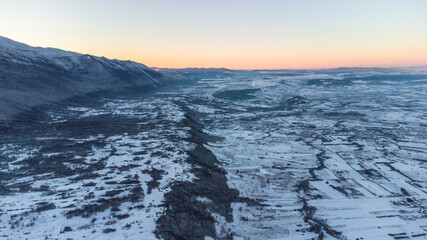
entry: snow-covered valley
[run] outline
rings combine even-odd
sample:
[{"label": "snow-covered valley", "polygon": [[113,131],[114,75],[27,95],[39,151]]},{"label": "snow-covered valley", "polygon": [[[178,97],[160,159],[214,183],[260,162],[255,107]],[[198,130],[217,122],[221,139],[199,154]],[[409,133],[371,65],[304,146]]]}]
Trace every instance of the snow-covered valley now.
[{"label": "snow-covered valley", "polygon": [[218,71],[214,73],[198,73],[199,80],[144,91],[73,102],[37,109],[1,126],[0,147],[0,239],[283,239],[422,239],[427,237],[427,72],[423,69],[397,70],[343,69],[311,71]]}]

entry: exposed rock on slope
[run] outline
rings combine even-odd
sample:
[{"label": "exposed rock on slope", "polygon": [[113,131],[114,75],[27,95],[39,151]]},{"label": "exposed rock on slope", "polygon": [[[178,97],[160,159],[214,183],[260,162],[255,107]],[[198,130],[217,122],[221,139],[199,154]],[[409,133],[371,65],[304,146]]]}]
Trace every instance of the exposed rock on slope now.
[{"label": "exposed rock on slope", "polygon": [[90,93],[102,90],[116,89],[154,84],[161,82],[171,77],[155,71],[142,64],[130,61],[122,61],[71,52],[50,48],[31,47],[0,36],[0,120],[7,120],[19,113],[32,107],[50,103],[71,97]]}]

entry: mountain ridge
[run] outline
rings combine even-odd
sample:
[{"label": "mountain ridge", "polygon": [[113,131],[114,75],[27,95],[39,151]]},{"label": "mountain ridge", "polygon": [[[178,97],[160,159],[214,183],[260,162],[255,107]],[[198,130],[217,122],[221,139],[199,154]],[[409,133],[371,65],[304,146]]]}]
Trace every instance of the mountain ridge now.
[{"label": "mountain ridge", "polygon": [[28,110],[34,107],[59,101],[72,97],[105,90],[115,90],[124,88],[157,85],[177,78],[170,74],[160,73],[140,63],[129,61],[125,61],[100,57],[53,48],[34,47],[0,36],[0,120],[11,120],[23,111]]}]

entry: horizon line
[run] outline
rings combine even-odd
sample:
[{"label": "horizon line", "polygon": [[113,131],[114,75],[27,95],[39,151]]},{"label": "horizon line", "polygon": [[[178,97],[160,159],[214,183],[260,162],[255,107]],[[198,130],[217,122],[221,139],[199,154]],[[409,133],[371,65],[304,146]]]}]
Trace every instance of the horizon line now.
[{"label": "horizon line", "polygon": [[[394,69],[417,68],[427,68],[427,64],[425,65],[415,65],[393,66],[344,66],[336,67],[314,68],[238,68],[216,67],[154,67],[150,66],[148,67],[157,70],[161,71],[164,70],[173,70],[196,69],[208,69],[212,70],[217,69],[221,69],[237,71],[260,71],[265,70],[263,71],[285,70],[300,70],[298,71],[307,70],[323,70],[346,69]],[[116,60],[120,60],[120,59],[114,59]],[[122,61],[127,61],[125,60],[121,60]],[[131,60],[129,61],[133,61],[135,60]],[[142,64],[144,63],[139,63]]]}]

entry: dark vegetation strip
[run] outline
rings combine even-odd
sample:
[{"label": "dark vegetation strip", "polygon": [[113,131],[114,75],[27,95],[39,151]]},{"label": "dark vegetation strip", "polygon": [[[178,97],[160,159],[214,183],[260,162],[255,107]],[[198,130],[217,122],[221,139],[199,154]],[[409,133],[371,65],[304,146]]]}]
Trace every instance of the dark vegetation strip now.
[{"label": "dark vegetation strip", "polygon": [[[171,187],[171,191],[165,195],[165,203],[166,209],[164,213],[157,221],[157,225],[156,236],[165,239],[204,239],[206,235],[216,239],[233,239],[231,234],[218,235],[215,229],[215,220],[212,213],[215,213],[225,217],[227,223],[232,221],[232,213],[231,202],[245,202],[251,205],[258,204],[255,200],[240,198],[237,190],[229,188],[227,184],[226,171],[220,167],[220,163],[214,154],[202,145],[210,142],[219,140],[219,138],[203,132],[203,123],[197,118],[196,114],[186,107],[183,103],[178,103],[185,112],[185,118],[182,123],[191,128],[191,135],[188,140],[196,145],[195,148],[188,152],[188,156],[187,162],[191,164],[192,168],[191,172],[197,177],[191,182],[186,182],[182,181],[173,183]],[[201,197],[209,199],[209,201],[198,201],[196,197]]]},{"label": "dark vegetation strip", "polygon": [[[306,197],[299,197],[303,205],[301,209],[299,209],[300,213],[303,215],[304,221],[310,225],[309,231],[313,232],[318,234],[318,239],[324,239],[325,237],[324,232],[338,239],[343,239],[342,233],[331,228],[326,222],[326,221],[319,218],[314,217],[314,215],[317,210],[314,206],[310,206],[307,201]],[[324,161],[328,158],[324,150],[320,150],[322,151],[316,155],[319,162],[318,166],[308,169],[311,176],[311,181],[318,181],[319,179],[315,172],[326,168]],[[296,192],[299,193],[303,190],[304,196],[310,196],[310,190],[311,192],[310,183],[310,179],[305,180],[301,181],[296,185]],[[311,145],[310,142],[306,142],[307,145]]]}]

